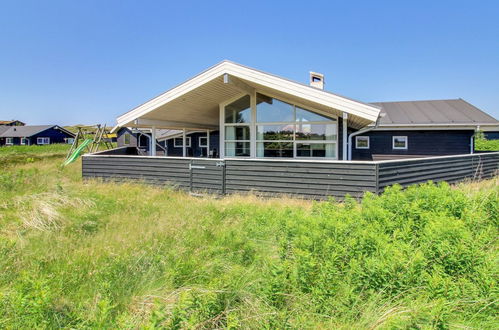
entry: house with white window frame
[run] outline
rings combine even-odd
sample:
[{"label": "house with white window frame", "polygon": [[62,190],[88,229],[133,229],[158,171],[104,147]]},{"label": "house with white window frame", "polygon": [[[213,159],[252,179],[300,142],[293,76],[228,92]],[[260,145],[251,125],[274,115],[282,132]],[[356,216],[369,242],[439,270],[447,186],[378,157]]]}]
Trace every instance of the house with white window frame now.
[{"label": "house with white window frame", "polygon": [[[205,191],[223,193],[255,191],[264,194],[289,194],[310,198],[343,197],[347,194],[359,197],[366,191],[378,193],[391,184],[398,183],[404,186],[429,180],[454,182],[467,178],[483,178],[495,175],[499,169],[499,153],[475,154],[471,143],[475,130],[497,130],[498,124],[496,120],[467,103],[450,101],[410,104],[365,103],[324,90],[324,76],[311,71],[309,84],[303,84],[228,61],[224,61],[117,118],[118,148],[83,156],[82,171],[83,178],[94,178],[126,180],[136,179],[157,184],[170,184],[192,192]],[[375,159],[379,153],[402,159],[388,160]],[[421,145],[426,145],[425,154],[418,152]]]}]

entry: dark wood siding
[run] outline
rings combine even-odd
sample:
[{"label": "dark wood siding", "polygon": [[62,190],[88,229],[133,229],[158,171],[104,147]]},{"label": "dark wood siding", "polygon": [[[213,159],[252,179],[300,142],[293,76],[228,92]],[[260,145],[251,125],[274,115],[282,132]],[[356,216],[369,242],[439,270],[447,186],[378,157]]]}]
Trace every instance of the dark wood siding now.
[{"label": "dark wood siding", "polygon": [[121,155],[135,148],[122,148],[96,154],[83,156],[82,172],[84,178],[98,178],[118,180],[140,180],[150,183],[164,185],[171,185],[194,192],[205,191],[222,194],[229,193],[243,193],[256,192],[262,195],[278,195],[283,194],[306,198],[323,199],[332,196],[340,199],[347,194],[360,198],[366,191],[378,193],[388,186],[398,183],[405,187],[414,184],[425,182],[429,180],[454,182],[466,179],[481,179],[491,177],[499,172],[499,152],[468,155],[436,157],[418,159],[371,162],[313,161],[283,160],[216,159],[163,157],[152,157]]},{"label": "dark wood siding", "polygon": [[404,160],[379,162],[378,174],[379,178],[379,189],[382,190],[386,187],[395,184],[399,184],[405,187],[414,184],[424,182],[431,180],[435,182],[446,181],[451,183],[467,179],[479,179],[488,178],[496,174],[499,169],[499,153],[491,153],[487,154],[477,154],[461,156],[441,157],[429,158],[413,160]]},{"label": "dark wood siding", "polygon": [[285,194],[302,196],[314,198],[323,198],[328,196],[343,197],[347,194],[358,197],[366,191],[376,192],[376,186],[375,175],[376,171],[375,164],[330,162],[273,161],[269,160],[226,160],[226,192],[246,192],[255,191],[267,194]]},{"label": "dark wood siding", "polygon": [[[373,155],[397,155],[401,157],[408,155],[412,156],[416,155],[431,156],[469,154],[470,150],[471,138],[475,132],[469,130],[422,131],[370,131],[360,136],[369,136],[370,140],[370,149],[355,149],[355,137],[352,138],[352,160],[373,160]],[[392,136],[408,136],[408,150],[401,150],[392,148]]]}]

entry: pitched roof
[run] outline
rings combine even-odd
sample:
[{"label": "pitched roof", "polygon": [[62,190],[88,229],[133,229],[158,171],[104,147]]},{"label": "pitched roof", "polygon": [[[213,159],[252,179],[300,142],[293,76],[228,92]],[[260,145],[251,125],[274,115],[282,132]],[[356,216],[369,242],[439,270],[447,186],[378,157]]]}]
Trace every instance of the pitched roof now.
[{"label": "pitched roof", "polygon": [[349,123],[354,126],[361,127],[373,122],[377,119],[380,109],[372,104],[368,104],[337,95],[324,90],[299,83],[229,61],[224,61],[149,101],[122,115],[117,118],[117,125],[121,127],[151,127],[175,129],[183,128],[194,129],[211,129],[219,126],[219,104],[236,97],[257,90],[279,98],[283,98],[291,102],[295,102],[334,115],[349,114]]},{"label": "pitched roof", "polygon": [[69,134],[74,136],[74,134],[66,130],[59,126],[55,125],[31,125],[29,126],[10,126],[2,133],[0,130],[0,137],[29,137],[37,134],[53,127],[65,132]]},{"label": "pitched roof", "polygon": [[11,124],[15,122],[19,122],[22,123],[21,121],[17,120],[10,120],[4,121],[6,120],[0,120],[0,125],[7,125]]},{"label": "pitched roof", "polygon": [[0,126],[0,136],[1,138],[2,134],[10,128],[10,126]]},{"label": "pitched roof", "polygon": [[381,107],[381,114],[385,113],[386,115],[380,119],[379,126],[416,125],[426,126],[437,125],[471,125],[475,126],[492,125],[499,125],[499,121],[462,99],[452,99],[448,100],[405,101],[399,102],[378,102],[372,103]]}]

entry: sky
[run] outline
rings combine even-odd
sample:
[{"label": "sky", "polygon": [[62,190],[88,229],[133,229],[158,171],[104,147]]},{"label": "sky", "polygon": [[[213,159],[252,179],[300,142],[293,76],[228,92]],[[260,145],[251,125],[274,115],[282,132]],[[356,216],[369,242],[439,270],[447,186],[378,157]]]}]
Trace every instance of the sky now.
[{"label": "sky", "polygon": [[110,0],[52,1],[0,0],[0,120],[18,119],[29,124],[115,124],[116,117],[124,113],[225,59],[307,84],[309,70],[325,74],[326,90],[366,102],[462,98],[499,119],[499,1],[290,1],[194,1]]}]

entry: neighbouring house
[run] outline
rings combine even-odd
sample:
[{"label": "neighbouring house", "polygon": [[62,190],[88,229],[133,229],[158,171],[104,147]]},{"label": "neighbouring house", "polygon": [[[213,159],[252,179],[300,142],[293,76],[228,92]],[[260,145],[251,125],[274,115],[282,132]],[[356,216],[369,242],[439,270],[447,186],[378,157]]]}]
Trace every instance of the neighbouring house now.
[{"label": "neighbouring house", "polygon": [[397,183],[405,186],[429,180],[455,182],[460,180],[486,178],[495,175],[499,169],[499,153],[473,153],[473,136],[476,130],[487,132],[499,131],[499,122],[463,100],[365,103],[332,93],[324,89],[324,76],[311,71],[309,84],[303,84],[228,61],[224,61],[117,118],[116,134],[119,148],[85,155],[82,160],[82,174],[84,178],[139,180],[155,184],[166,184],[195,193],[207,191],[220,194],[254,192],[267,195],[290,194],[308,198],[342,198],[347,194],[360,198],[366,192],[379,193],[386,187]]},{"label": "neighbouring house", "polygon": [[4,121],[6,120],[0,120],[0,126],[25,126],[25,123],[22,122],[18,120],[10,120]]},{"label": "neighbouring house", "polygon": [[69,131],[57,125],[29,125],[27,126],[6,126],[0,127],[0,146],[21,145],[41,145],[61,143],[73,143],[75,135]]}]

